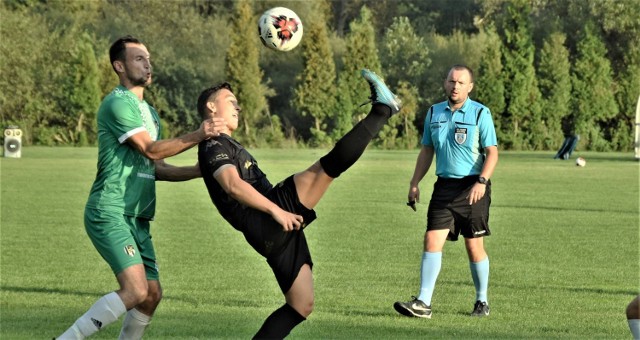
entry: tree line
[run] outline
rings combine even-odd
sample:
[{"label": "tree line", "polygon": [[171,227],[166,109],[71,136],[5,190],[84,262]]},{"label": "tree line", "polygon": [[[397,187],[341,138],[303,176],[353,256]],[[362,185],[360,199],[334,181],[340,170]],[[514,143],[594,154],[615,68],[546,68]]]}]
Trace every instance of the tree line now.
[{"label": "tree line", "polygon": [[[195,106],[200,90],[222,81],[230,81],[243,108],[238,138],[248,146],[275,147],[322,147],[330,145],[367,112],[368,85],[360,78],[359,69],[366,67],[381,75],[403,101],[404,109],[392,119],[375,141],[376,148],[407,149],[418,147],[427,109],[444,98],[443,81],[451,64],[465,64],[474,69],[475,87],[470,96],[491,108],[501,149],[519,150],[557,150],[566,135],[580,134],[580,148],[601,151],[632,149],[635,108],[640,92],[640,3],[632,0],[594,0],[572,1],[540,0],[404,0],[315,0],[311,1],[193,0],[171,1],[149,0],[134,1],[116,0],[73,1],[57,0],[4,0],[0,6],[0,74],[0,118],[4,126],[17,125],[23,129],[25,145],[94,145],[96,141],[96,114],[100,101],[118,82],[109,62],[108,49],[113,40],[128,33],[141,39],[151,51],[155,82],[146,92],[146,100],[158,109],[164,125],[163,137],[172,137],[193,129],[200,123]],[[257,19],[267,8],[285,6],[295,11],[303,21],[304,35],[300,46],[289,52],[270,51],[262,46],[257,35]]]}]

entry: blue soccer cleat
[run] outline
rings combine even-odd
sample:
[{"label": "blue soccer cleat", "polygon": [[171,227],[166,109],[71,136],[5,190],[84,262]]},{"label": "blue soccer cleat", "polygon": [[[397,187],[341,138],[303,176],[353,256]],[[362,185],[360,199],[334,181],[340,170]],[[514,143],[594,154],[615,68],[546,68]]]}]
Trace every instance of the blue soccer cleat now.
[{"label": "blue soccer cleat", "polygon": [[391,108],[391,113],[392,115],[398,112],[402,107],[400,99],[393,93],[391,91],[384,82],[378,75],[371,71],[367,69],[363,69],[361,72],[362,75],[369,84],[370,85],[371,93],[370,97],[372,104],[382,104],[387,106]]}]

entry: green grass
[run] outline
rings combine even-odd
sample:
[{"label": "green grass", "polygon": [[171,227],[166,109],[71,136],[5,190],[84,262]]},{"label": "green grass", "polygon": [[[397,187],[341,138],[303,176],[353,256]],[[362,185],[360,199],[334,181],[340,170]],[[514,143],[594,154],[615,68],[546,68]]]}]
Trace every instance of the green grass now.
[{"label": "green grass", "polygon": [[[421,184],[422,198],[416,214],[404,205],[417,152],[368,150],[359,162],[336,181],[316,209],[319,217],[306,231],[315,264],[316,309],[309,319],[292,332],[291,339],[436,338],[630,338],[623,310],[639,289],[639,166],[630,153],[579,153],[588,160],[585,168],[576,167],[572,161],[552,160],[553,152],[502,152],[493,180],[492,235],[485,240],[491,263],[489,298],[493,313],[488,319],[469,318],[475,294],[462,241],[445,245],[443,264],[433,299],[434,318],[430,320],[402,318],[392,308],[393,302],[417,294],[426,209],[434,177],[432,170]],[[1,159],[0,272],[0,339],[41,339],[59,335],[99,297],[118,287],[110,270],[94,249],[84,231],[82,212],[95,173],[96,148],[24,148],[21,159]],[[202,181],[197,180],[183,183],[158,183],[157,217],[151,226],[160,266],[164,298],[145,337],[149,339],[171,339],[250,338],[270,313],[284,302],[267,263],[246,244],[241,234],[224,222],[210,202]],[[273,183],[296,171],[303,170],[325,152],[321,150],[252,150]],[[96,334],[95,339],[115,339],[120,329],[117,323]],[[173,164],[192,164],[196,158],[193,150],[168,161]]]}]

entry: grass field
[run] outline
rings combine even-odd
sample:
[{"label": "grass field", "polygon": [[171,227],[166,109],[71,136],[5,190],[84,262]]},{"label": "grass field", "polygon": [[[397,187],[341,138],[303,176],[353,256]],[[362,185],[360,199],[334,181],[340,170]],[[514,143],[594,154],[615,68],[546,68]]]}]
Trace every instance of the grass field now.
[{"label": "grass field", "polygon": [[[631,339],[624,313],[626,305],[639,291],[639,166],[630,153],[578,153],[587,159],[587,167],[579,168],[571,161],[552,160],[552,152],[502,152],[493,180],[492,235],[485,240],[491,263],[489,294],[491,317],[479,319],[469,317],[475,296],[463,242],[446,244],[442,269],[433,299],[434,317],[430,320],[398,317],[391,304],[417,294],[426,210],[434,177],[432,170],[421,185],[423,199],[416,214],[404,205],[417,152],[368,150],[357,164],[337,180],[317,208],[319,218],[306,230],[315,264],[316,309],[309,319],[292,332],[291,339],[528,338],[588,338]],[[60,334],[98,298],[118,286],[110,270],[91,245],[83,226],[83,207],[95,173],[97,148],[24,148],[21,159],[1,159],[0,272],[0,339],[47,339]],[[250,338],[269,314],[283,303],[277,284],[265,261],[246,244],[241,234],[224,222],[211,203],[201,180],[179,183],[158,182],[157,217],[152,226],[165,296],[146,334],[146,339]],[[304,169],[324,153],[320,150],[252,150],[273,183],[292,173]],[[116,339],[119,332],[119,322],[96,334],[95,339]],[[193,150],[168,161],[174,164],[191,164],[196,159]]]}]

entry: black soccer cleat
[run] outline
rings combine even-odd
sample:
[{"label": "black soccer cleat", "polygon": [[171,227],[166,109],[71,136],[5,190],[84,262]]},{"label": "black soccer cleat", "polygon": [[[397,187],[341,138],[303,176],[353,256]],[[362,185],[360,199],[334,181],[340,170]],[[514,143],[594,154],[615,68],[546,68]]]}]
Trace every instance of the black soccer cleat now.
[{"label": "black soccer cleat", "polygon": [[411,301],[405,302],[394,302],[394,309],[399,313],[408,317],[431,318],[432,313],[431,306],[427,306],[424,302],[418,299],[414,296]]},{"label": "black soccer cleat", "polygon": [[474,307],[473,311],[471,312],[471,316],[480,317],[488,316],[490,312],[490,309],[487,303],[488,302],[482,302],[478,300],[475,304]]}]

